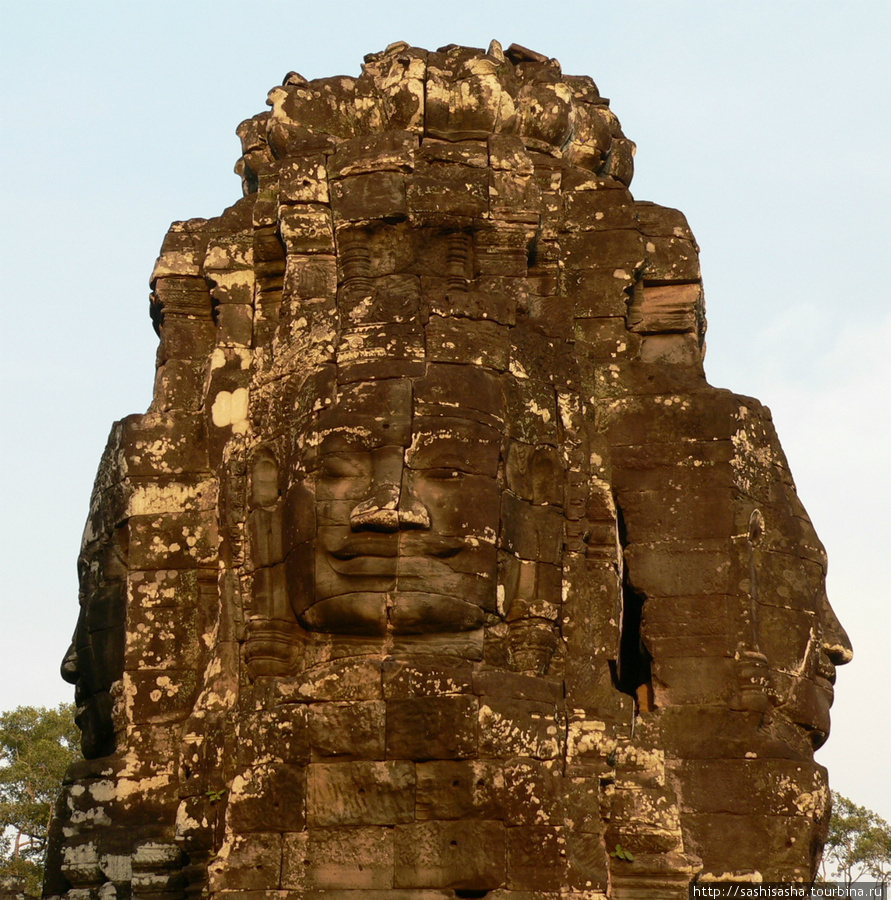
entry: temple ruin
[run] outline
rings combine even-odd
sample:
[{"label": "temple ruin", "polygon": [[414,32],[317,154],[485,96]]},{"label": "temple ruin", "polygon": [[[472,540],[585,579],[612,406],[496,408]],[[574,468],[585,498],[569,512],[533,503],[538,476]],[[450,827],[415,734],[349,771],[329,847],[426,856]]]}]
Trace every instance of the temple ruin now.
[{"label": "temple ruin", "polygon": [[71,768],[53,820],[45,897],[70,899],[370,900],[565,900],[685,898],[691,880],[810,880],[822,847],[829,815],[826,773],[812,755],[828,735],[835,667],[851,659],[850,645],[824,594],[825,553],[801,504],[767,410],[758,401],[709,386],[703,370],[705,315],[697,245],[682,213],[631,197],[634,146],[590,77],[564,75],[555,59],[493,41],[488,51],[451,45],[432,52],[399,43],[366,57],[360,76],[307,80],[292,72],[267,96],[269,109],[240,124],[242,197],[217,218],[174,222],[152,273],[151,317],[160,339],[152,407],[115,423],[99,468],[80,559],[80,618],[62,674],[75,685],[85,759]]}]

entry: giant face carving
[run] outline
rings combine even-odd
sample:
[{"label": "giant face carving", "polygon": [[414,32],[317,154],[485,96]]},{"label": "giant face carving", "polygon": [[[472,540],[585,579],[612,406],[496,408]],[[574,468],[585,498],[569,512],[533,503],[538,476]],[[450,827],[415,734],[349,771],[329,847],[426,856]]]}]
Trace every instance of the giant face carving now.
[{"label": "giant face carving", "polygon": [[[251,475],[255,499],[253,549],[260,566],[254,574],[255,616],[251,624],[247,655],[256,674],[288,673],[296,666],[292,645],[322,634],[359,637],[399,637],[408,648],[411,636],[429,637],[414,647],[478,658],[483,654],[484,624],[537,618],[530,610],[548,608],[548,614],[532,631],[550,631],[560,600],[555,564],[559,548],[564,473],[552,435],[539,445],[509,438],[505,426],[505,382],[514,376],[479,364],[431,362],[415,374],[329,384],[302,418],[308,423],[285,454],[264,446],[255,455]],[[514,634],[510,652],[537,670],[554,650],[553,638],[538,634],[539,647],[526,649]],[[516,414],[509,430],[535,441],[536,425]],[[535,544],[547,530],[546,572]],[[538,506],[537,520],[529,519],[531,533],[518,540],[524,521]],[[466,639],[435,643],[436,636],[464,634]],[[545,410],[546,430],[556,436],[549,410]],[[505,504],[512,511],[505,526],[501,515]],[[530,418],[542,421],[541,410]]]},{"label": "giant face carving", "polygon": [[758,645],[770,671],[770,697],[777,709],[804,737],[807,749],[818,749],[828,738],[837,666],[847,664],[853,658],[850,641],[829,603],[825,586],[826,554],[796,495],[787,489],[785,498],[794,517],[785,521],[786,533],[761,534],[767,524],[752,523],[749,535],[752,558],[755,629]]},{"label": "giant face carving", "polygon": [[[291,582],[292,603],[299,622],[310,631],[362,634],[408,634],[465,631],[482,627],[484,611],[495,612],[495,543],[498,527],[500,493],[497,477],[502,435],[469,415],[457,401],[449,407],[443,398],[436,416],[424,394],[430,379],[401,379],[354,383],[319,415],[304,464],[315,495],[317,531],[313,543],[313,576],[309,589],[299,573]],[[457,366],[451,377],[459,383],[475,374],[471,366]],[[416,396],[425,414],[412,415]]]},{"label": "giant face carving", "polygon": [[[85,531],[82,550],[78,562],[79,598],[80,611],[71,644],[62,662],[61,673],[64,680],[75,686],[76,722],[82,733],[81,747],[85,758],[102,757],[112,752],[115,746],[115,733],[112,711],[114,703],[113,694],[119,687],[124,667],[127,577],[128,573],[128,529],[117,518],[121,513],[121,503],[113,488],[106,493],[104,505],[100,508],[98,487],[94,492],[91,515]],[[112,467],[113,454],[107,449],[102,461],[97,485],[103,481]]]}]

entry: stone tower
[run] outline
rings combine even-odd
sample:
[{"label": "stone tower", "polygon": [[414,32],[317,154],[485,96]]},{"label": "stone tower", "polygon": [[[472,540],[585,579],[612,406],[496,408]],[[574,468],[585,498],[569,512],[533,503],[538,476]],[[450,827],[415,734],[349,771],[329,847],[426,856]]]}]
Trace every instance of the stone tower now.
[{"label": "stone tower", "polygon": [[820,853],[828,816],[827,775],[812,753],[827,737],[835,667],[850,660],[850,646],[825,597],[825,554],[799,501],[767,410],[755,400],[710,387],[703,374],[704,307],[696,244],[682,213],[631,197],[633,146],[591,78],[564,75],[555,59],[494,41],[487,52],[451,45],[432,53],[400,43],[366,57],[361,76],[307,80],[292,72],[268,96],[269,109],[239,125],[243,197],[217,218],[173,223],[152,276],[151,314],[160,339],[152,407],[115,424],[99,469],[80,560],[80,618],[62,674],[75,684],[85,760],[71,768],[53,823],[46,896],[70,900],[185,897],[356,900],[683,898],[691,879],[807,880]]}]

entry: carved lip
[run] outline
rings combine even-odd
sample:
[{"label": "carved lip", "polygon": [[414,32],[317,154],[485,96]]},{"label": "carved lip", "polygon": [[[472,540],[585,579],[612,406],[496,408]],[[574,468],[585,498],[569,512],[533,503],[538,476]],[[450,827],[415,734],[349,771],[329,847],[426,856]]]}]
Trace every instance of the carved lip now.
[{"label": "carved lip", "polygon": [[300,615],[301,624],[309,630],[326,633],[377,635],[389,633],[403,635],[442,634],[466,632],[481,627],[485,613],[478,605],[448,594],[404,591],[380,592],[368,591],[339,594],[317,601]]},{"label": "carved lip", "polygon": [[817,683],[826,683],[827,688],[832,689],[836,679],[836,667],[828,658],[825,653],[821,653],[817,663],[816,676]]},{"label": "carved lip", "polygon": [[84,677],[78,677],[75,683],[75,705],[76,713],[79,714],[85,710],[86,706],[93,694],[88,690]]},{"label": "carved lip", "polygon": [[394,557],[398,555],[398,542],[397,537],[375,534],[350,536],[338,547],[328,550],[331,555],[340,560],[351,560],[361,556]]},{"label": "carved lip", "polygon": [[404,535],[361,534],[350,536],[339,546],[329,550],[330,555],[339,560],[346,561],[364,557],[394,558],[398,556],[429,556],[441,558],[448,558],[454,556],[464,548],[464,542],[461,538],[426,535]]}]

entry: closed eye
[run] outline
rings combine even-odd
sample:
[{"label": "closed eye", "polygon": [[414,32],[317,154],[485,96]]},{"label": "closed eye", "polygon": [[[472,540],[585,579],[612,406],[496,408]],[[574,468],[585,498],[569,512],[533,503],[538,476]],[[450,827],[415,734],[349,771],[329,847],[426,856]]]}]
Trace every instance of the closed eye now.
[{"label": "closed eye", "polygon": [[424,476],[430,479],[446,481],[453,480],[462,480],[468,473],[458,468],[445,466],[429,469],[423,471]]},{"label": "closed eye", "polygon": [[326,454],[320,459],[320,474],[326,478],[343,478],[360,477],[365,474],[365,469],[352,455]]}]

